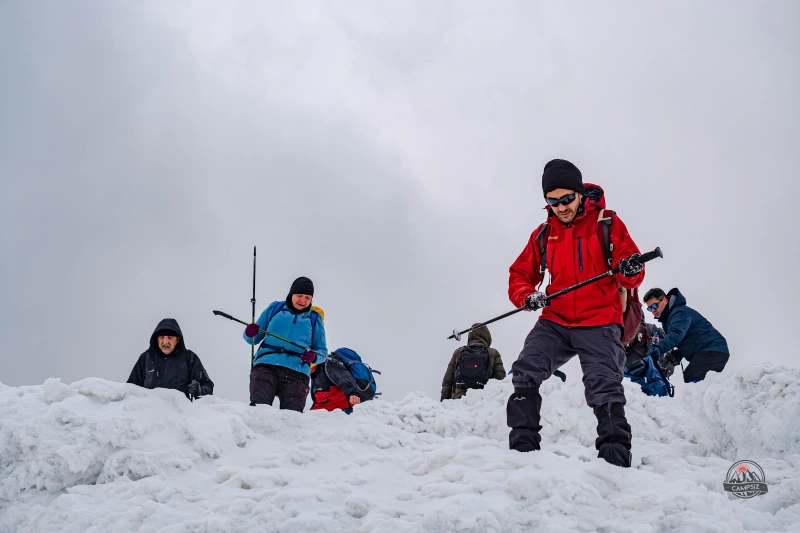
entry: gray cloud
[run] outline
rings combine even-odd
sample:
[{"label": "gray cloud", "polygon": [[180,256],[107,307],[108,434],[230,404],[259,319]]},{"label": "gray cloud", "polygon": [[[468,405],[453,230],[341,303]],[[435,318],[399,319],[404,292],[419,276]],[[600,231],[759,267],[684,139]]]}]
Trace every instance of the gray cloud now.
[{"label": "gray cloud", "polygon": [[[790,226],[791,209],[774,200],[797,196],[798,140],[798,8],[794,3],[612,4],[451,3],[269,4],[37,2],[4,4],[0,10],[2,120],[0,124],[0,275],[2,285],[0,381],[7,384],[37,383],[52,375],[70,381],[91,375],[124,380],[159,318],[175,316],[216,382],[219,396],[246,399],[249,350],[237,326],[210,315],[216,307],[248,319],[252,245],[259,246],[258,308],[283,297],[296,275],[314,278],[332,346],[351,345],[384,374],[381,385],[389,399],[415,389],[435,395],[453,345],[444,340],[449,330],[507,311],[507,269],[542,216],[538,175],[545,161],[558,156],[576,161],[588,181],[599,183],[643,250],[661,245],[667,258],[649,268],[645,286],[676,287],[730,339],[734,365],[766,360],[798,366],[783,339],[794,323],[796,240]],[[508,367],[535,317],[526,314],[499,323],[491,330]]]}]

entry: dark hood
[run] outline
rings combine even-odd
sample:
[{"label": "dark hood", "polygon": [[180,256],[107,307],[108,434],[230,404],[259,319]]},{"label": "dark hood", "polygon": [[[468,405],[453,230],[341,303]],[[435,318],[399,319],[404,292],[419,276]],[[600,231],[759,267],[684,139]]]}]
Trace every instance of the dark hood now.
[{"label": "dark hood", "polygon": [[667,293],[667,297],[669,301],[668,305],[671,310],[678,306],[685,306],[687,303],[686,299],[679,290],[678,288],[673,288]]},{"label": "dark hood", "polygon": [[490,347],[492,342],[491,334],[487,326],[482,326],[478,328],[473,330],[469,333],[468,340],[468,345],[482,345],[486,347]]},{"label": "dark hood", "polygon": [[[588,183],[584,184],[585,191],[583,201],[579,208],[576,218],[587,212],[605,209],[606,205],[604,194],[604,190],[598,185]],[[548,212],[548,217],[554,217],[557,221],[558,219],[550,206],[546,205],[546,209]]]},{"label": "dark hood", "polygon": [[658,319],[659,322],[666,324],[672,311],[677,307],[686,305],[686,299],[679,290],[678,288],[673,288],[668,292],[666,297],[668,301],[666,309]]},{"label": "dark hood", "polygon": [[164,330],[171,332],[176,336],[180,337],[177,347],[172,353],[176,353],[185,349],[185,344],[183,335],[177,321],[171,318],[166,318],[161,320],[155,329],[150,339],[150,349],[154,351],[154,353],[162,353],[157,344],[157,333]]}]

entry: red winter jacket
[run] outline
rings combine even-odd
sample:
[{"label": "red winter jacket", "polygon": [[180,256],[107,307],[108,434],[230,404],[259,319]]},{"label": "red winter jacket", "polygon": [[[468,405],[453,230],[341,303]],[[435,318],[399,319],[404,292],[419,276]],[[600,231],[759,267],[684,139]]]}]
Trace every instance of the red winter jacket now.
[{"label": "red winter jacket", "polygon": [[[547,269],[552,279],[545,292],[551,294],[607,271],[609,267],[605,259],[597,228],[599,212],[606,207],[602,187],[586,183],[583,208],[569,226],[562,223],[548,206],[548,220]],[[584,327],[623,323],[621,298],[619,294],[620,286],[630,289],[637,287],[643,282],[644,270],[635,276],[627,278],[620,274],[598,281],[554,299],[542,312],[541,318],[567,327]],[[527,296],[535,291],[542,280],[540,272],[541,260],[540,248],[536,237],[541,229],[541,224],[532,234],[525,248],[510,268],[509,285],[509,298],[516,307],[522,306]],[[613,267],[617,265],[621,259],[640,252],[620,218],[614,215],[610,235]]]}]

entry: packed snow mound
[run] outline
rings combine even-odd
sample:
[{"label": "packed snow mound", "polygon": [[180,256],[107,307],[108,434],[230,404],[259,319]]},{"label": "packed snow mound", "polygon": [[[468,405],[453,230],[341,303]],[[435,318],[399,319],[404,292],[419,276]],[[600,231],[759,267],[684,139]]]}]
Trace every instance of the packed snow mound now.
[{"label": "packed snow mound", "polygon": [[[92,378],[67,385],[54,378],[39,386],[13,388],[0,385],[0,532],[103,532],[107,531],[178,532],[353,532],[662,531],[799,531],[800,517],[800,371],[768,365],[756,365],[711,376],[704,383],[677,386],[676,398],[649,398],[627,382],[627,415],[633,429],[634,468],[621,469],[595,458],[595,418],[585,403],[580,376],[571,376],[567,383],[550,379],[543,386],[543,450],[527,454],[508,451],[505,403],[512,389],[510,381],[492,381],[483,391],[471,391],[463,400],[440,402],[413,392],[398,402],[373,401],[357,406],[353,415],[315,411],[302,414],[207,397],[191,403],[177,391],[148,389]],[[769,493],[743,501],[723,491],[725,476],[734,460],[756,460],[766,472]]]}]

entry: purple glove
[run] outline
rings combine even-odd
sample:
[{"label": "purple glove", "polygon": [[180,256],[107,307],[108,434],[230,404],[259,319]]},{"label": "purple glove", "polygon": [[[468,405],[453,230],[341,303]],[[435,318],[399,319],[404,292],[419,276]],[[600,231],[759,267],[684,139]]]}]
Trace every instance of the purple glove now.
[{"label": "purple glove", "polygon": [[302,355],[300,357],[303,364],[310,365],[316,361],[316,354],[313,352],[309,351],[307,352],[306,352]]},{"label": "purple glove", "polygon": [[255,323],[250,323],[252,324],[247,325],[245,331],[246,336],[251,337],[251,338],[256,336],[260,329],[259,325]]}]

